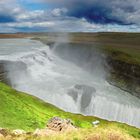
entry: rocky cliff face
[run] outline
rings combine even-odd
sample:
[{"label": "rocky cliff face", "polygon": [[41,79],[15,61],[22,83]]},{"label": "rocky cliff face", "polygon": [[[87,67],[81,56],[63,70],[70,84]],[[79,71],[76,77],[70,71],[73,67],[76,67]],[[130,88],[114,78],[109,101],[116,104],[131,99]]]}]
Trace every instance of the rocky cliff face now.
[{"label": "rocky cliff face", "polygon": [[0,82],[8,83],[6,82],[8,82],[7,79],[7,74],[5,73],[7,73],[5,69],[5,66],[4,61],[0,61]]},{"label": "rocky cliff face", "polygon": [[10,80],[14,80],[8,75],[13,75],[13,77],[15,77],[22,71],[26,71],[26,69],[27,69],[25,64],[22,62],[16,61],[4,60],[0,60],[0,82],[2,82],[10,86],[12,86],[12,81]]},{"label": "rocky cliff face", "polygon": [[118,60],[113,59],[112,57],[108,57],[107,60],[107,61],[110,71],[109,80],[108,78],[109,83],[110,83],[118,87],[131,93],[131,94],[140,98],[140,65],[136,64],[130,64],[124,61]]},{"label": "rocky cliff face", "polygon": [[72,121],[68,119],[64,119],[57,117],[53,117],[52,120],[51,118],[47,124],[47,127],[43,129],[38,129],[38,128],[33,132],[27,132],[23,130],[19,129],[13,130],[6,129],[4,128],[0,128],[0,140],[11,140],[28,139],[42,139],[42,137],[48,137],[52,135],[60,134],[66,132],[70,132],[78,130],[78,128],[72,124],[74,123],[70,122]]}]

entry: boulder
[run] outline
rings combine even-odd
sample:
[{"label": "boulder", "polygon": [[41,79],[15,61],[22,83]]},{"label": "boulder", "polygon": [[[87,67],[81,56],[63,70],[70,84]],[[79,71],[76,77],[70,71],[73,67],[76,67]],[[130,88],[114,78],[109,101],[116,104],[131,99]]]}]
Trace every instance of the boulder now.
[{"label": "boulder", "polygon": [[14,131],[13,129],[12,134],[16,136],[22,135],[27,133],[23,130],[17,129],[15,130]]},{"label": "boulder", "polygon": [[0,128],[0,134],[4,135],[2,136],[7,136],[9,134],[9,130],[2,128]]},{"label": "boulder", "polygon": [[97,120],[91,123],[94,125],[97,125],[101,122]]},{"label": "boulder", "polygon": [[59,131],[57,132],[62,131],[67,131],[76,129],[76,128],[73,124],[70,119],[64,119],[57,117],[53,117],[55,118],[50,119],[47,124],[47,128],[54,131]]}]

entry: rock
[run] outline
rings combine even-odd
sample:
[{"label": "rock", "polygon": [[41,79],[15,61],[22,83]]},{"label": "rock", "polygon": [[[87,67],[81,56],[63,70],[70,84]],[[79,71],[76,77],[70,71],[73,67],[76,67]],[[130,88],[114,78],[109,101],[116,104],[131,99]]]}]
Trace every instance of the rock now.
[{"label": "rock", "polygon": [[26,135],[32,135],[34,133],[30,132],[26,132]]},{"label": "rock", "polygon": [[91,123],[94,125],[97,125],[101,122],[97,120]]},{"label": "rock", "polygon": [[34,132],[33,135],[40,135],[40,129],[37,128]]},{"label": "rock", "polygon": [[74,130],[76,129],[75,125],[74,127],[70,119],[62,119],[58,117],[53,117],[55,118],[50,119],[47,124],[47,127],[44,129],[36,129],[33,134],[33,136],[42,137],[52,135],[58,134],[60,132]]},{"label": "rock", "polygon": [[5,138],[0,132],[0,140],[5,140]]},{"label": "rock", "polygon": [[[107,63],[109,67],[108,70],[109,68],[110,74],[108,76],[107,80],[110,84],[115,86],[123,90],[128,92],[133,95],[139,98],[140,98],[140,65],[127,62],[126,62],[122,60],[118,60],[114,59],[114,56],[108,56],[107,59]],[[119,54],[115,54],[115,56],[116,58],[116,55],[120,55],[120,51]],[[122,56],[124,55],[125,57],[125,54],[121,54]]]},{"label": "rock", "polygon": [[99,125],[100,121],[96,120],[97,121],[92,122],[93,126],[96,127]]},{"label": "rock", "polygon": [[0,134],[4,135],[2,136],[7,136],[9,134],[9,130],[2,128],[0,128]]},{"label": "rock", "polygon": [[71,121],[72,120],[66,119],[62,119],[58,117],[53,117],[55,118],[50,119],[47,124],[47,128],[54,131],[59,131],[57,132],[62,131],[67,131],[76,129],[76,128]]},{"label": "rock", "polygon": [[14,130],[13,129],[12,134],[17,136],[22,135],[27,133],[23,130],[17,129],[18,130]]}]

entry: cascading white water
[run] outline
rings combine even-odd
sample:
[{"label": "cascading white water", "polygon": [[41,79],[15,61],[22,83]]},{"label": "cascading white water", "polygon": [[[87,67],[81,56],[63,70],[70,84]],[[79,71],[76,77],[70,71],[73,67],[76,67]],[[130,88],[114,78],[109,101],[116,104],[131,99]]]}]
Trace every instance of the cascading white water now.
[{"label": "cascading white water", "polygon": [[103,61],[99,53],[92,48],[70,46],[60,45],[56,47],[50,49],[50,47],[46,46],[39,42],[28,39],[7,39],[5,40],[0,40],[0,60],[6,61],[5,67],[8,72],[8,78],[10,80],[12,87],[21,91],[27,92],[38,97],[59,107],[67,111],[77,113],[81,113],[87,115],[93,115],[110,120],[114,120],[127,123],[135,126],[140,127],[140,100],[130,94],[110,85],[106,82],[105,77],[106,73],[103,68]]}]

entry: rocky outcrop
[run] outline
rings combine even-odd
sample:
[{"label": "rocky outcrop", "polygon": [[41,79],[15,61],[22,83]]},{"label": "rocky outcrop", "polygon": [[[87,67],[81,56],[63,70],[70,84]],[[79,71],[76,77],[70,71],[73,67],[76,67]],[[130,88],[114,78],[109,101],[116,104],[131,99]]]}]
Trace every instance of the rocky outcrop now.
[{"label": "rocky outcrop", "polygon": [[7,136],[8,135],[10,131],[8,129],[0,128],[0,134],[4,136]]},{"label": "rocky outcrop", "polygon": [[54,131],[67,131],[71,130],[76,129],[76,128],[71,121],[72,120],[66,119],[62,119],[58,117],[53,117],[55,118],[50,119],[47,124],[47,128]]},{"label": "rocky outcrop", "polygon": [[19,136],[27,133],[25,131],[20,129],[15,129],[17,130],[13,130],[11,133],[12,135]]},{"label": "rocky outcrop", "polygon": [[77,129],[69,119],[63,119],[58,117],[54,117],[48,121],[46,127],[47,128],[41,129],[37,129],[33,132],[27,132],[23,130],[19,129],[14,130],[10,130],[2,128],[0,128],[0,140],[2,139],[3,140],[15,140],[15,139],[20,137],[22,140],[22,138],[24,139],[28,138],[29,140],[29,137],[32,138],[44,137],[61,133],[65,132],[69,132],[74,130],[78,130]]},{"label": "rocky outcrop", "polygon": [[5,84],[11,85],[10,80],[8,77],[8,72],[6,68],[11,62],[3,60],[0,60],[0,82],[7,83]]},{"label": "rocky outcrop", "polygon": [[34,133],[32,134],[35,136],[39,136],[39,137],[52,135],[57,134],[61,132],[67,132],[72,131],[77,129],[73,124],[71,121],[72,120],[67,119],[63,119],[58,117],[53,117],[55,118],[50,119],[47,124],[45,129],[36,129]]},{"label": "rocky outcrop", "polygon": [[26,72],[27,67],[26,66],[24,62],[16,61],[4,60],[0,60],[0,82],[2,82],[10,86],[12,86],[12,81],[11,83],[12,77],[11,79],[10,75],[15,75],[15,78],[17,74],[21,72],[21,71]]},{"label": "rocky outcrop", "polygon": [[6,72],[4,66],[4,62],[2,60],[0,63],[0,82],[6,82]]},{"label": "rocky outcrop", "polygon": [[108,78],[109,83],[110,83],[126,91],[131,93],[131,94],[140,98],[140,65],[136,64],[127,63],[127,62],[119,60],[112,59],[111,57],[108,57],[107,60],[109,67],[110,74],[109,76],[109,80]]}]

